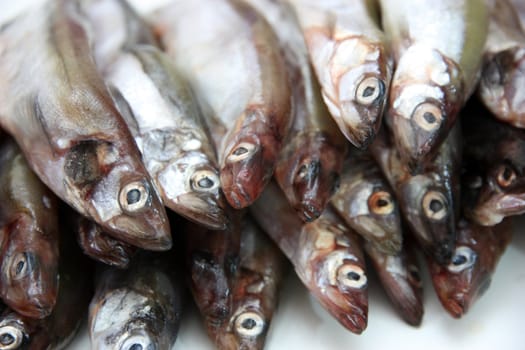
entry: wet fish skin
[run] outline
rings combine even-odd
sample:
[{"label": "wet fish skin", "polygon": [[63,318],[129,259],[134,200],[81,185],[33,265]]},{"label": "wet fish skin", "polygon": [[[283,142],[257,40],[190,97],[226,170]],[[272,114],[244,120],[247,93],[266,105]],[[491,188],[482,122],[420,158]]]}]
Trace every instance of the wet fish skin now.
[{"label": "wet fish skin", "polygon": [[505,220],[501,223],[492,227],[481,226],[462,218],[458,223],[456,245],[454,255],[449,265],[443,266],[432,261],[432,259],[427,259],[434,288],[441,303],[447,312],[455,318],[459,318],[468,312],[473,305],[484,293],[490,285],[492,275],[500,258],[511,238],[512,232],[511,220]]},{"label": "wet fish skin", "polygon": [[424,312],[423,299],[423,285],[420,275],[420,269],[418,265],[414,247],[409,243],[405,243],[399,253],[394,255],[385,254],[377,249],[370,243],[365,243],[364,247],[367,254],[370,259],[379,278],[384,290],[398,313],[409,325],[416,326],[420,326]]},{"label": "wet fish skin", "polygon": [[279,290],[286,270],[286,259],[275,244],[258,228],[251,218],[244,216],[242,226],[241,247],[238,273],[235,278],[232,294],[232,310],[229,321],[224,324],[222,332],[217,333],[216,344],[219,349],[263,349],[272,318],[278,303]]},{"label": "wet fish skin", "polygon": [[495,117],[516,127],[525,128],[525,95],[521,92],[521,88],[525,82],[525,32],[520,22],[519,13],[510,0],[495,1],[487,0],[487,5],[490,9],[489,30],[483,56],[483,67],[482,74],[478,89],[478,95],[487,108],[491,110]]},{"label": "wet fish skin", "polygon": [[463,119],[464,155],[462,185],[465,190],[462,197],[465,216],[481,225],[491,226],[501,222],[506,216],[517,215],[525,212],[525,179],[522,175],[525,170],[525,133],[522,129],[516,128],[497,120],[484,108],[477,101],[473,101],[465,107]]},{"label": "wet fish skin", "polygon": [[326,310],[346,328],[355,333],[359,334],[367,327],[368,299],[367,278],[364,257],[358,236],[347,228],[328,206],[319,219],[309,223],[303,223],[297,216],[286,200],[276,184],[270,184],[250,209],[251,214],[264,231],[269,235],[291,262],[299,278]]},{"label": "wet fish skin", "polygon": [[347,2],[340,0],[323,1],[301,0],[289,0],[294,8],[301,25],[312,63],[322,88],[322,96],[331,114],[341,131],[354,146],[364,149],[371,143],[380,127],[389,89],[393,69],[391,56],[387,48],[384,35],[380,29],[375,4],[371,1],[366,0]]},{"label": "wet fish skin", "polygon": [[383,253],[394,255],[401,251],[402,241],[401,216],[398,203],[394,191],[381,172],[377,164],[368,152],[351,151],[345,161],[339,188],[331,199],[331,204],[335,211],[344,219],[347,224],[373,246]]},{"label": "wet fish skin", "polygon": [[92,347],[98,349],[131,349],[135,347],[146,349],[171,349],[176,339],[180,322],[184,295],[181,276],[177,271],[173,254],[168,252],[163,254],[151,255],[144,255],[134,260],[130,269],[124,270],[107,267],[101,272],[97,282],[95,294],[89,307],[88,329]]},{"label": "wet fish skin", "polygon": [[165,250],[171,248],[171,239],[166,214],[141,161],[139,152],[122,118],[115,108],[101,78],[97,74],[91,52],[88,32],[79,19],[78,9],[73,2],[61,0],[35,8],[3,27],[0,36],[0,71],[4,77],[0,88],[1,94],[0,123],[17,141],[32,168],[42,181],[63,200],[83,215],[89,217],[117,238],[146,249]]},{"label": "wet fish skin", "polygon": [[58,285],[59,242],[58,205],[56,197],[38,178],[29,167],[20,149],[12,138],[5,136],[0,142],[0,234],[1,248],[0,275],[0,295],[7,305],[25,316],[39,319],[47,316],[51,313],[56,301]]},{"label": "wet fish skin", "polygon": [[[219,124],[224,133],[220,140],[214,137],[219,160],[221,185],[227,200],[236,209],[247,207],[257,198],[272,177],[278,155],[291,124],[290,87],[285,63],[277,38],[264,18],[248,5],[236,0],[208,1],[204,3],[176,2],[156,12],[152,18],[153,25],[167,51],[195,91],[204,110],[208,124]],[[196,34],[191,39],[185,34],[189,29]],[[175,17],[181,20],[171,21]]]},{"label": "wet fish skin", "polygon": [[438,4],[427,1],[407,1],[400,3],[390,0],[380,0],[383,27],[389,39],[396,62],[396,68],[392,81],[386,120],[404,163],[412,167],[432,159],[457,119],[458,112],[475,88],[480,74],[482,51],[485,43],[488,27],[488,13],[484,0],[442,1]]}]

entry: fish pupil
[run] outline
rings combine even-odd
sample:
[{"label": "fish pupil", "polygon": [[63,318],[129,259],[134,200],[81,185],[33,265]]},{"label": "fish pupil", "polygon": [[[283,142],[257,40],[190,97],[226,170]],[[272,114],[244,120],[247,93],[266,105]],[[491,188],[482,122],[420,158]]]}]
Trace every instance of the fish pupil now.
[{"label": "fish pupil", "polygon": [[129,349],[130,350],[143,350],[143,346],[140,344],[136,343],[132,345],[131,346]]},{"label": "fish pupil", "polygon": [[17,275],[21,273],[23,270],[25,265],[24,261],[19,261],[16,266],[16,273]]},{"label": "fish pupil", "polygon": [[455,255],[452,260],[452,263],[457,266],[464,264],[467,260],[467,258],[463,255]]},{"label": "fish pupil", "polygon": [[253,329],[256,325],[256,323],[252,318],[248,318],[242,322],[242,327],[249,330]]},{"label": "fish pupil", "polygon": [[512,171],[509,167],[505,167],[502,175],[504,180],[507,181],[509,181],[512,175]]},{"label": "fish pupil", "polygon": [[373,95],[375,91],[375,88],[370,86],[368,86],[368,88],[367,86],[363,92],[363,97],[368,97]]},{"label": "fish pupil", "polygon": [[14,343],[15,339],[16,338],[12,335],[8,333],[5,333],[0,336],[0,343],[3,345],[10,345]]},{"label": "fish pupil", "polygon": [[240,147],[236,149],[233,153],[233,155],[237,156],[242,155],[248,152],[248,150],[244,147]]},{"label": "fish pupil", "polygon": [[141,197],[140,191],[136,189],[131,189],[133,190],[128,191],[126,195],[126,198],[128,205],[131,205],[136,203],[140,201],[140,197]]},{"label": "fish pupil", "polygon": [[435,200],[435,199],[430,202],[430,210],[431,210],[435,213],[436,213],[443,209],[444,205],[439,200]]},{"label": "fish pupil", "polygon": [[377,206],[379,207],[383,207],[388,206],[389,203],[388,200],[384,199],[379,199],[377,202]]},{"label": "fish pupil", "polygon": [[421,279],[419,274],[417,270],[413,269],[409,270],[410,274],[415,281],[420,281]]},{"label": "fish pupil", "polygon": [[213,186],[214,182],[210,179],[208,177],[204,177],[198,181],[198,185],[203,188],[211,188]]},{"label": "fish pupil", "polygon": [[431,124],[435,123],[437,119],[435,115],[430,112],[425,112],[423,116],[426,121],[430,124]]},{"label": "fish pupil", "polygon": [[361,276],[357,273],[352,271],[346,274],[347,278],[354,281],[358,281],[359,280]]}]

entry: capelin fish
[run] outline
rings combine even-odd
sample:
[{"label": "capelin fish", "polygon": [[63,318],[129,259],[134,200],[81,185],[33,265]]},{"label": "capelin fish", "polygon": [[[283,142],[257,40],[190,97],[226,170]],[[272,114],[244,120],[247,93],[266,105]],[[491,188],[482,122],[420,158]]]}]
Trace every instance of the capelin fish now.
[{"label": "capelin fish", "polygon": [[229,321],[224,324],[222,332],[218,333],[216,344],[219,349],[263,349],[266,338],[274,312],[277,306],[279,290],[285,273],[286,259],[279,249],[256,225],[251,218],[244,216],[242,227],[239,267],[232,291],[232,311]]},{"label": "capelin fish", "polygon": [[190,222],[185,222],[183,230],[186,242],[186,252],[187,278],[193,298],[203,318],[205,327],[210,338],[215,342],[220,338],[223,325],[227,322],[232,311],[232,293],[233,285],[238,268],[239,261],[241,229],[240,224],[240,213],[231,213],[230,218],[230,224],[226,230],[217,230],[213,231]]},{"label": "capelin fish", "polygon": [[291,124],[291,93],[286,64],[277,38],[269,25],[260,14],[248,5],[237,0],[205,0],[198,2],[177,0],[154,13],[151,19],[164,47],[182,73],[187,78],[196,94],[207,118],[213,121],[207,123],[219,124],[224,133],[220,141],[215,139],[219,160],[221,185],[228,202],[236,209],[247,207],[257,199],[272,176],[278,156]]},{"label": "capelin fish", "polygon": [[133,261],[129,269],[125,270],[108,267],[101,272],[97,282],[95,294],[89,306],[88,328],[92,349],[171,349],[176,339],[181,318],[184,294],[182,277],[174,266],[174,256],[168,252],[162,255],[144,255]]},{"label": "capelin fish", "polygon": [[384,290],[398,313],[407,323],[413,326],[420,326],[424,312],[423,301],[423,284],[420,275],[420,269],[417,262],[417,257],[411,244],[404,244],[401,250],[395,255],[386,254],[375,248],[372,244],[366,243],[364,247],[367,254],[370,259],[382,285]]},{"label": "capelin fish", "polygon": [[50,314],[55,304],[58,291],[59,235],[57,200],[53,193],[45,186],[31,170],[15,141],[6,135],[0,142],[0,239],[1,243],[0,280],[0,295],[8,306],[25,316],[35,318],[43,318]]},{"label": "capelin fish", "polygon": [[98,223],[109,233],[117,238],[145,249],[164,250],[171,248],[170,230],[165,210],[141,161],[140,154],[124,121],[116,109],[101,78],[97,73],[90,47],[89,36],[75,2],[62,0],[44,4],[19,17],[3,27],[0,33],[0,73],[3,77],[0,87],[0,123],[18,142],[30,165],[40,179],[62,199],[80,213]]},{"label": "capelin fish", "polygon": [[474,100],[466,106],[462,117],[464,146],[462,183],[462,187],[469,190],[464,191],[462,197],[465,216],[482,225],[491,226],[501,222],[506,216],[525,214],[525,131],[495,119],[491,114],[478,103]]},{"label": "capelin fish", "polygon": [[380,169],[369,153],[357,151],[351,151],[344,164],[339,188],[331,199],[332,206],[348,225],[372,245],[381,252],[393,255],[401,251],[403,236],[402,238],[401,219],[398,203],[393,190],[382,174]]},{"label": "capelin fish", "polygon": [[52,312],[48,317],[41,319],[35,319],[24,316],[11,309],[6,310],[0,317],[0,350],[35,350],[64,349],[73,340],[83,321],[93,293],[92,283],[93,265],[80,251],[73,237],[69,235],[62,235],[60,242],[60,282],[56,304]]},{"label": "capelin fish", "polygon": [[451,261],[446,267],[434,262],[429,258],[428,263],[434,288],[442,305],[453,317],[458,318],[465,314],[490,286],[491,277],[499,260],[510,240],[512,235],[512,222],[508,219],[493,227],[487,227],[481,226],[462,218],[458,223],[456,247]]},{"label": "capelin fish", "polygon": [[521,91],[525,83],[525,32],[521,24],[517,11],[509,0],[486,0],[490,11],[490,19],[488,36],[483,55],[483,67],[482,74],[478,89],[478,95],[487,108],[499,119],[516,127],[525,128],[525,94]]},{"label": "capelin fish", "polygon": [[414,0],[406,1],[380,0],[383,27],[389,39],[396,62],[396,67],[391,86],[386,121],[392,133],[394,141],[404,163],[413,168],[418,167],[433,157],[445,139],[457,119],[458,112],[475,88],[480,74],[482,55],[488,28],[488,11],[484,0],[447,0],[435,2],[429,0],[419,1]]},{"label": "capelin fish", "polygon": [[[156,45],[152,31],[147,25],[125,2],[118,0],[78,0],[84,5],[83,10],[92,27],[96,29],[92,39],[97,66],[112,91],[112,96],[125,120],[142,155],[142,159],[157,188],[163,201],[164,205],[189,219],[214,229],[225,229],[227,219],[223,209],[226,203],[220,188],[219,172],[214,148],[211,143],[201,111],[188,84],[175,69],[169,59]],[[107,16],[113,16],[112,10],[116,12],[120,27],[104,24],[113,21]]]},{"label": "capelin fish", "polygon": [[339,0],[318,1],[312,0],[289,0],[295,11],[301,25],[312,63],[322,88],[322,96],[334,120],[348,140],[357,148],[366,148],[374,138],[380,127],[389,89],[392,73],[392,60],[387,48],[384,35],[379,26],[378,14],[375,4],[370,0],[347,1]]},{"label": "capelin fish", "polygon": [[368,307],[368,300],[367,277],[364,258],[358,236],[347,228],[328,206],[318,219],[309,223],[303,223],[290,206],[276,184],[270,184],[250,209],[253,217],[267,234],[272,238],[293,265],[298,276],[304,284],[326,310],[346,328],[355,333],[359,334],[367,327]]},{"label": "capelin fish", "polygon": [[458,216],[460,192],[459,188],[461,155],[461,132],[459,123],[451,130],[446,142],[442,144],[435,159],[431,162],[426,164],[422,172],[416,175],[411,175],[408,167],[403,164],[398,152],[388,138],[387,132],[382,132],[371,147],[372,153],[388,181],[395,190],[401,212],[409,225],[412,233],[425,253],[433,256],[435,260],[444,265],[448,264],[452,254],[455,238],[455,223]]},{"label": "capelin fish", "polygon": [[77,237],[78,243],[82,249],[83,253],[95,260],[114,267],[123,268],[127,268],[133,256],[136,252],[136,248],[114,238],[107,234],[99,225],[88,219],[79,216],[77,220]]},{"label": "capelin fish", "polygon": [[288,66],[288,70],[292,87],[292,113],[293,123],[277,162],[274,177],[289,201],[304,221],[311,221],[317,219],[322,212],[337,185],[348,143],[330,116],[320,94],[320,88],[308,59],[308,53],[299,25],[291,7],[282,2],[277,2],[270,0],[248,0],[250,4],[263,15],[270,24],[278,37]]}]

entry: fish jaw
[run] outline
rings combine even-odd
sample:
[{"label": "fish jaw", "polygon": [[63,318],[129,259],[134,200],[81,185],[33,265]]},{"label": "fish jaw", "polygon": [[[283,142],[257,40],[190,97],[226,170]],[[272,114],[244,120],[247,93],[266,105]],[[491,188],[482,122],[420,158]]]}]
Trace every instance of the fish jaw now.
[{"label": "fish jaw", "polygon": [[512,193],[494,192],[489,196],[484,196],[479,198],[487,198],[486,202],[480,199],[475,207],[467,210],[465,214],[481,225],[488,226],[492,226],[501,222],[505,217],[519,215],[525,213],[525,193]]},{"label": "fish jaw", "polygon": [[421,45],[414,45],[403,54],[399,61],[391,84],[389,109],[387,113],[387,121],[403,162],[413,169],[425,162],[435,153],[456,121],[459,110],[463,104],[464,96],[464,86],[461,71],[455,63],[435,50]]},{"label": "fish jaw", "polygon": [[[225,196],[230,205],[236,209],[242,209],[252,204],[260,195],[272,177],[279,152],[281,147],[282,139],[273,128],[258,117],[252,116],[238,134],[231,133],[226,137],[228,141],[221,162],[220,179]],[[256,114],[264,113],[257,110],[249,113]]]},{"label": "fish jaw", "polygon": [[522,90],[525,83],[525,47],[513,47],[496,54],[486,57],[483,67],[478,93],[484,103],[496,117],[517,127],[523,128],[525,125],[525,95]]}]

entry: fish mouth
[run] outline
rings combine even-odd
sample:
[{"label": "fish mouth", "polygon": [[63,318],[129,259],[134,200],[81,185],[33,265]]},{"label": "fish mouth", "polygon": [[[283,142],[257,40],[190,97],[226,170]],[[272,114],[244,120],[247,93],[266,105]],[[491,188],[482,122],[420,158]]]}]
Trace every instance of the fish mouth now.
[{"label": "fish mouth", "polygon": [[455,299],[451,298],[444,301],[442,303],[444,307],[449,313],[453,317],[458,319],[462,317],[467,311],[468,307],[467,303],[463,300]]},{"label": "fish mouth", "polygon": [[56,303],[56,298],[57,294],[56,290],[53,292],[48,290],[47,296],[34,297],[34,296],[29,298],[30,302],[27,300],[23,300],[24,304],[16,301],[10,302],[6,302],[10,307],[21,315],[34,319],[42,319],[49,316],[52,312]]},{"label": "fish mouth", "polygon": [[175,203],[170,203],[169,208],[188,219],[189,220],[204,226],[209,229],[214,230],[225,230],[229,224],[229,219],[224,209],[226,205],[222,198],[216,199],[214,195],[204,196],[200,196],[194,193],[188,193],[178,196]]},{"label": "fish mouth", "polygon": [[106,232],[112,236],[129,244],[146,250],[159,251],[163,251],[170,250],[173,244],[169,228],[169,224],[166,220],[160,225],[150,225],[147,221],[125,215],[120,215],[110,220],[110,230]]},{"label": "fish mouth", "polygon": [[340,130],[347,139],[357,148],[361,150],[365,150],[374,140],[380,127],[382,118],[378,118],[379,120],[372,123],[365,123],[365,121],[361,122],[364,123],[359,125],[354,124],[350,124],[346,122],[338,122]]},{"label": "fish mouth", "polygon": [[505,195],[494,198],[481,205],[465,211],[466,215],[477,223],[484,226],[492,226],[501,222],[505,217],[519,215],[525,213],[525,194],[505,194]]}]

